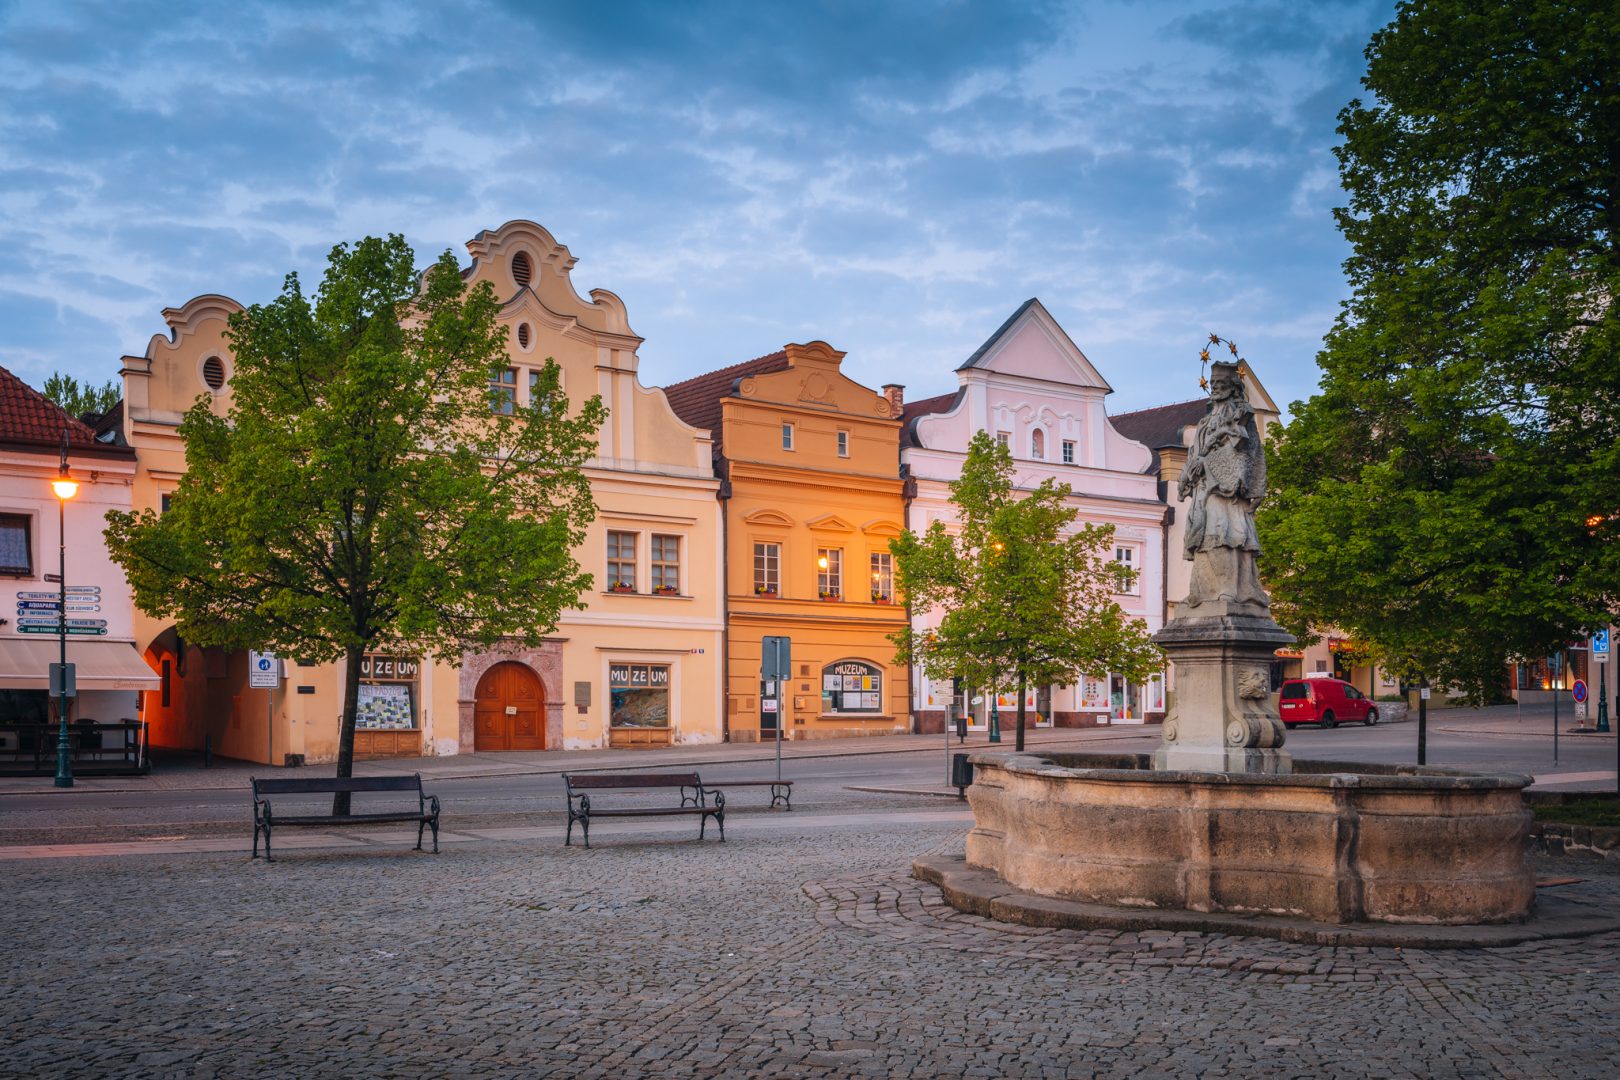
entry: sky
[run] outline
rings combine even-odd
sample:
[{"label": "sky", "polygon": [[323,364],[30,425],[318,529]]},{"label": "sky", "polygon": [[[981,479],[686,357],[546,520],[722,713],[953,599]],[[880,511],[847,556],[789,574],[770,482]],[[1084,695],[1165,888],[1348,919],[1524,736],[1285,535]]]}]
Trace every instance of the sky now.
[{"label": "sky", "polygon": [[1332,209],[1345,203],[1333,154],[1337,112],[1359,93],[1367,38],[1393,17],[1393,2],[1227,3],[1205,0],[1052,3],[842,0],[588,3],[446,0],[430,3],[0,3],[0,363],[37,386],[54,370],[100,384],[166,327],[160,311],[212,291],[249,303],[272,300],[290,270],[313,289],[335,242],[403,232],[424,265],[480,232],[517,217],[539,222],[574,254],[576,291],[607,288],[626,302],[646,385],[660,385],[815,338],[847,352],[845,372],[870,386],[902,382],[910,399],[954,390],[954,371],[1027,297],[1038,296],[1113,386],[1110,413],[1197,397],[1198,349],[1210,331],[1232,339],[1282,406],[1316,390],[1315,355],[1347,292]]}]

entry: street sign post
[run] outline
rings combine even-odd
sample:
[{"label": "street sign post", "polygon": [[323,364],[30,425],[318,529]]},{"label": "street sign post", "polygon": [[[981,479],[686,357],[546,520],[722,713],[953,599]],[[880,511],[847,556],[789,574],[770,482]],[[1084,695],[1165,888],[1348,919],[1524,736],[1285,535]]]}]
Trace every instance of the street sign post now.
[{"label": "street sign post", "polygon": [[787,683],[792,677],[791,664],[791,638],[784,636],[764,636],[762,640],[761,683],[770,683],[772,691],[776,694],[777,708],[775,714],[775,739],[776,779],[781,780],[781,747],[784,736],[783,725],[788,712],[785,706]]},{"label": "street sign post", "polygon": [[267,763],[273,764],[273,708],[274,690],[279,686],[281,671],[280,661],[271,653],[265,652],[249,651],[249,688],[270,690],[266,697]]},{"label": "street sign post", "polygon": [[[1608,627],[1594,632],[1590,642],[1590,656],[1599,673],[1599,686],[1597,700],[1597,732],[1609,732],[1606,677],[1610,654],[1610,633]],[[1617,784],[1620,784],[1620,771],[1617,771]]]}]

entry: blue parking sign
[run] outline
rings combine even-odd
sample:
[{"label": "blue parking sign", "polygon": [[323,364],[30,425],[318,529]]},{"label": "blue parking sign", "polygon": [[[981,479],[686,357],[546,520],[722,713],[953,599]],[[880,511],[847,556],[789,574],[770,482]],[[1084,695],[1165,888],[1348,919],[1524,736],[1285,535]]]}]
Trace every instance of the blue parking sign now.
[{"label": "blue parking sign", "polygon": [[1610,632],[1607,628],[1594,632],[1590,641],[1592,659],[1598,661],[1607,661],[1609,657],[1610,645]]}]

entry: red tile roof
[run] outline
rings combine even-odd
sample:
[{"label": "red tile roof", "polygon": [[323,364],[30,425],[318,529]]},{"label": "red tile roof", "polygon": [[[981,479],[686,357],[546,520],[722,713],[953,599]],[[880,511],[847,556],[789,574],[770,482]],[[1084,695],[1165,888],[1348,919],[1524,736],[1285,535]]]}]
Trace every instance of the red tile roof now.
[{"label": "red tile roof", "polygon": [[915,435],[915,421],[924,416],[949,411],[959,399],[962,391],[958,391],[905,403],[902,410],[901,421],[901,446],[921,446]]},{"label": "red tile roof", "polygon": [[125,457],[133,455],[133,450],[98,443],[91,428],[55,404],[6,369],[0,367],[0,444],[13,448],[56,453],[61,445],[63,429],[67,431],[71,452]]},{"label": "red tile roof", "polygon": [[786,351],[782,350],[707,373],[664,387],[664,392],[673,410],[680,419],[691,426],[710,430],[716,454],[720,453],[722,436],[722,400],[732,394],[737,381],[745,376],[763,374],[786,370],[789,366]]},{"label": "red tile roof", "polygon": [[1209,398],[1199,398],[1191,400],[1110,416],[1109,421],[1119,433],[1154,450],[1164,447],[1179,447],[1183,445],[1183,431],[1187,426],[1196,425],[1208,410]]}]

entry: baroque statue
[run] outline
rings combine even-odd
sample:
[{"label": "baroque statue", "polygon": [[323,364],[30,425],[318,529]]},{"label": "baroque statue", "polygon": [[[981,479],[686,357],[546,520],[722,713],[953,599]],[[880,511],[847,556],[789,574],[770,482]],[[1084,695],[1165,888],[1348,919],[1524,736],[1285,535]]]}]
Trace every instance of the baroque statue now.
[{"label": "baroque statue", "polygon": [[1266,465],[1257,426],[1238,365],[1218,361],[1211,368],[1209,412],[1197,424],[1194,444],[1179,483],[1179,495],[1189,500],[1184,556],[1193,562],[1185,608],[1192,609],[1208,603],[1244,608],[1259,615],[1269,611],[1269,599],[1259,580],[1256,561],[1260,550],[1254,515],[1265,493]]}]

